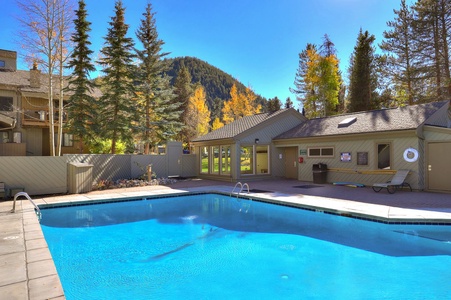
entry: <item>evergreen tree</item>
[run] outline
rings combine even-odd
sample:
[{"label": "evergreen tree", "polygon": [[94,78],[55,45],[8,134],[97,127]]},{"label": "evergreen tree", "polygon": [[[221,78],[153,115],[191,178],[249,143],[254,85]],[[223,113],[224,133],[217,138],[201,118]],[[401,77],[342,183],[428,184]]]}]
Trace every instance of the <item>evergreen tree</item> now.
[{"label": "evergreen tree", "polygon": [[104,46],[101,50],[102,57],[99,62],[103,67],[102,71],[105,75],[103,79],[103,94],[99,102],[101,111],[99,115],[100,119],[102,137],[106,139],[111,139],[111,153],[114,154],[116,150],[116,143],[119,141],[130,143],[132,139],[132,124],[137,120],[136,113],[135,87],[133,82],[134,64],[133,66],[134,53],[133,55],[134,44],[133,40],[126,35],[129,27],[125,22],[125,9],[121,0],[117,0],[115,4],[115,16],[111,18]]},{"label": "evergreen tree", "polygon": [[164,72],[168,68],[162,59],[169,53],[161,53],[164,42],[158,38],[154,15],[150,2],[146,8],[141,24],[136,33],[138,39],[142,44],[143,50],[136,50],[139,63],[136,74],[135,82],[137,86],[138,99],[140,104],[139,109],[139,120],[137,129],[138,137],[145,144],[144,153],[149,154],[150,145],[154,145],[175,135],[180,129],[179,117],[181,113],[179,109],[180,103],[173,102],[174,95],[173,89],[169,84],[169,78],[163,76]]},{"label": "evergreen tree", "polygon": [[375,93],[377,86],[377,78],[375,74],[374,62],[374,49],[372,44],[375,40],[374,35],[370,35],[368,31],[362,32],[361,28],[357,39],[357,43],[351,56],[351,59],[349,67],[350,80],[349,89],[349,112],[356,112],[370,110],[378,107],[375,99]]},{"label": "evergreen tree", "polygon": [[287,108],[292,108],[294,107],[294,103],[292,101],[290,97],[286,97],[288,98],[286,99],[284,107]]},{"label": "evergreen tree", "polygon": [[183,125],[180,132],[179,131],[178,139],[186,143],[190,140],[190,136],[189,129],[185,126],[189,123],[188,108],[189,100],[193,92],[191,84],[191,76],[186,67],[183,64],[179,71],[175,80],[174,87],[174,91],[176,96],[174,99],[174,103],[179,103],[181,112],[179,120]]},{"label": "evergreen tree", "polygon": [[386,58],[386,66],[382,71],[384,76],[389,78],[389,85],[394,86],[393,90],[398,91],[395,96],[398,103],[412,105],[419,100],[419,91],[418,87],[420,83],[419,76],[419,72],[421,68],[421,61],[417,51],[413,50],[419,46],[414,37],[414,33],[412,27],[413,17],[413,13],[407,4],[405,0],[401,0],[401,6],[399,10],[393,10],[396,16],[394,20],[387,22],[387,26],[392,29],[383,32],[384,40],[380,45],[380,48],[389,54]]},{"label": "evergreen tree", "polygon": [[314,101],[314,90],[310,81],[307,75],[309,69],[309,65],[313,64],[311,60],[312,54],[317,52],[315,45],[309,43],[303,51],[299,53],[299,59],[298,68],[296,73],[294,82],[295,88],[290,88],[290,91],[295,95],[297,100],[302,103],[303,109],[311,111],[316,111],[316,106],[315,108],[316,101]]},{"label": "evergreen tree", "polygon": [[[211,118],[213,121],[214,122],[217,118],[219,122],[222,118],[222,112],[223,104],[223,100],[217,97],[213,100],[213,106],[211,110]],[[213,127],[213,124],[212,125]]]},{"label": "evergreen tree", "polygon": [[428,88],[425,92],[427,98],[426,101],[434,101],[438,99],[448,99],[451,95],[450,53],[449,49],[449,45],[451,33],[451,4],[449,0],[418,0],[414,6],[415,14],[415,19],[413,25],[415,36],[422,48],[416,50],[420,56],[424,66],[423,75],[426,79]]},{"label": "evergreen tree", "polygon": [[79,147],[80,153],[83,153],[84,145],[95,138],[95,128],[92,127],[95,125],[96,107],[96,101],[92,95],[95,84],[90,81],[89,72],[95,71],[95,67],[91,61],[91,56],[93,51],[88,48],[92,44],[89,40],[90,23],[87,19],[87,15],[86,6],[84,0],[79,0],[78,5],[78,10],[76,10],[76,18],[74,21],[75,31],[71,38],[74,48],[69,60],[67,67],[72,69],[72,73],[70,77],[67,90],[71,92],[67,109],[69,117],[66,124],[69,133],[73,134],[76,139],[79,143]]},{"label": "evergreen tree", "polygon": [[316,45],[311,44],[307,44],[306,48],[299,55],[299,64],[294,83],[296,88],[290,90],[295,94],[297,99],[302,102],[303,110],[304,108],[308,118],[312,118],[334,114],[337,112],[338,98],[341,82],[341,75],[339,71],[338,60],[335,54],[334,46],[326,34],[321,48],[321,52],[318,51]]},{"label": "evergreen tree", "polygon": [[282,105],[281,101],[277,98],[279,97],[274,97],[276,98],[270,99],[268,100],[267,105],[267,111],[271,113],[274,112],[275,112],[281,109]]}]

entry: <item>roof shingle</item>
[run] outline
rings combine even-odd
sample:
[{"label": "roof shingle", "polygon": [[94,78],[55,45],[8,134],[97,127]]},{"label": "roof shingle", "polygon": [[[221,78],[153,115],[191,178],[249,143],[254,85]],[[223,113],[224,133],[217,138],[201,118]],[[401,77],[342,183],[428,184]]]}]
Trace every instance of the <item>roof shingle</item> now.
[{"label": "roof shingle", "polygon": [[284,109],[271,113],[262,113],[243,117],[231,123],[224,126],[205,135],[199,137],[193,140],[195,142],[223,139],[233,138],[242,133],[262,123],[275,117],[288,110],[293,109],[292,108],[288,109]]},{"label": "roof shingle", "polygon": [[[274,138],[277,139],[284,139],[327,136],[375,132],[381,132],[397,130],[409,130],[416,129],[441,108],[449,103],[449,101],[443,101],[389,109],[385,109],[355,113],[328,117],[311,119]],[[351,117],[357,118],[354,122],[350,122],[348,126],[339,125],[339,123]]]}]

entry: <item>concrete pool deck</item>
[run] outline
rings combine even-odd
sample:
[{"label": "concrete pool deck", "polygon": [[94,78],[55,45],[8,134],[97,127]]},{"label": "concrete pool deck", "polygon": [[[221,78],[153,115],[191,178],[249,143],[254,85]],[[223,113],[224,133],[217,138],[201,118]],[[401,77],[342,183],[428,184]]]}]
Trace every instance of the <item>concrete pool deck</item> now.
[{"label": "concrete pool deck", "polygon": [[[251,196],[269,201],[283,203],[314,209],[331,211],[340,214],[374,219],[391,222],[451,223],[451,194],[420,192],[411,192],[405,189],[392,194],[383,191],[376,193],[370,188],[353,188],[328,184],[315,184],[293,180],[281,180],[250,181]],[[13,201],[0,201],[0,294],[3,299],[65,299],[62,287],[32,204],[27,200],[18,200],[15,213],[11,213]],[[185,180],[166,186],[152,186],[94,191],[86,194],[60,195],[45,197],[32,197],[38,205],[87,201],[95,201],[101,199],[112,199],[188,193],[186,192],[217,192],[230,193],[236,183],[205,180]]]}]

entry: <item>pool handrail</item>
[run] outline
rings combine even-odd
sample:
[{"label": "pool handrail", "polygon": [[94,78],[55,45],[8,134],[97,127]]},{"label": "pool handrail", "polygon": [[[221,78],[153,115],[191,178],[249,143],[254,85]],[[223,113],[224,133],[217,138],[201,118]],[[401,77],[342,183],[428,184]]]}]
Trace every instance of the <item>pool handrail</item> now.
[{"label": "pool handrail", "polygon": [[29,200],[33,205],[37,212],[37,214],[40,220],[41,216],[41,212],[39,208],[31,198],[26,192],[19,192],[15,194],[13,202],[13,207],[11,211],[11,213],[15,213],[15,211],[16,201],[18,197],[23,196]]},{"label": "pool handrail", "polygon": [[245,186],[246,188],[247,186],[247,193],[248,195],[250,193],[250,189],[248,183],[246,183],[242,184],[241,182],[237,182],[234,187],[231,193],[230,194],[231,197],[232,195],[235,191],[235,189],[239,186],[240,186],[240,190],[238,191],[237,196],[238,197],[243,190]]}]

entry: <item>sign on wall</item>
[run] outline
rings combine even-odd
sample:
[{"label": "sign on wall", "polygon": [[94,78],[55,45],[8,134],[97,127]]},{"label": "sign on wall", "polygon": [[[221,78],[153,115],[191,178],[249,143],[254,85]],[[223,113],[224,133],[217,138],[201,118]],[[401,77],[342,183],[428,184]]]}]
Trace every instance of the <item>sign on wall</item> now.
[{"label": "sign on wall", "polygon": [[357,152],[357,165],[368,165],[368,152]]},{"label": "sign on wall", "polygon": [[341,152],[340,160],[343,162],[350,162],[351,160],[351,153],[349,152]]}]

